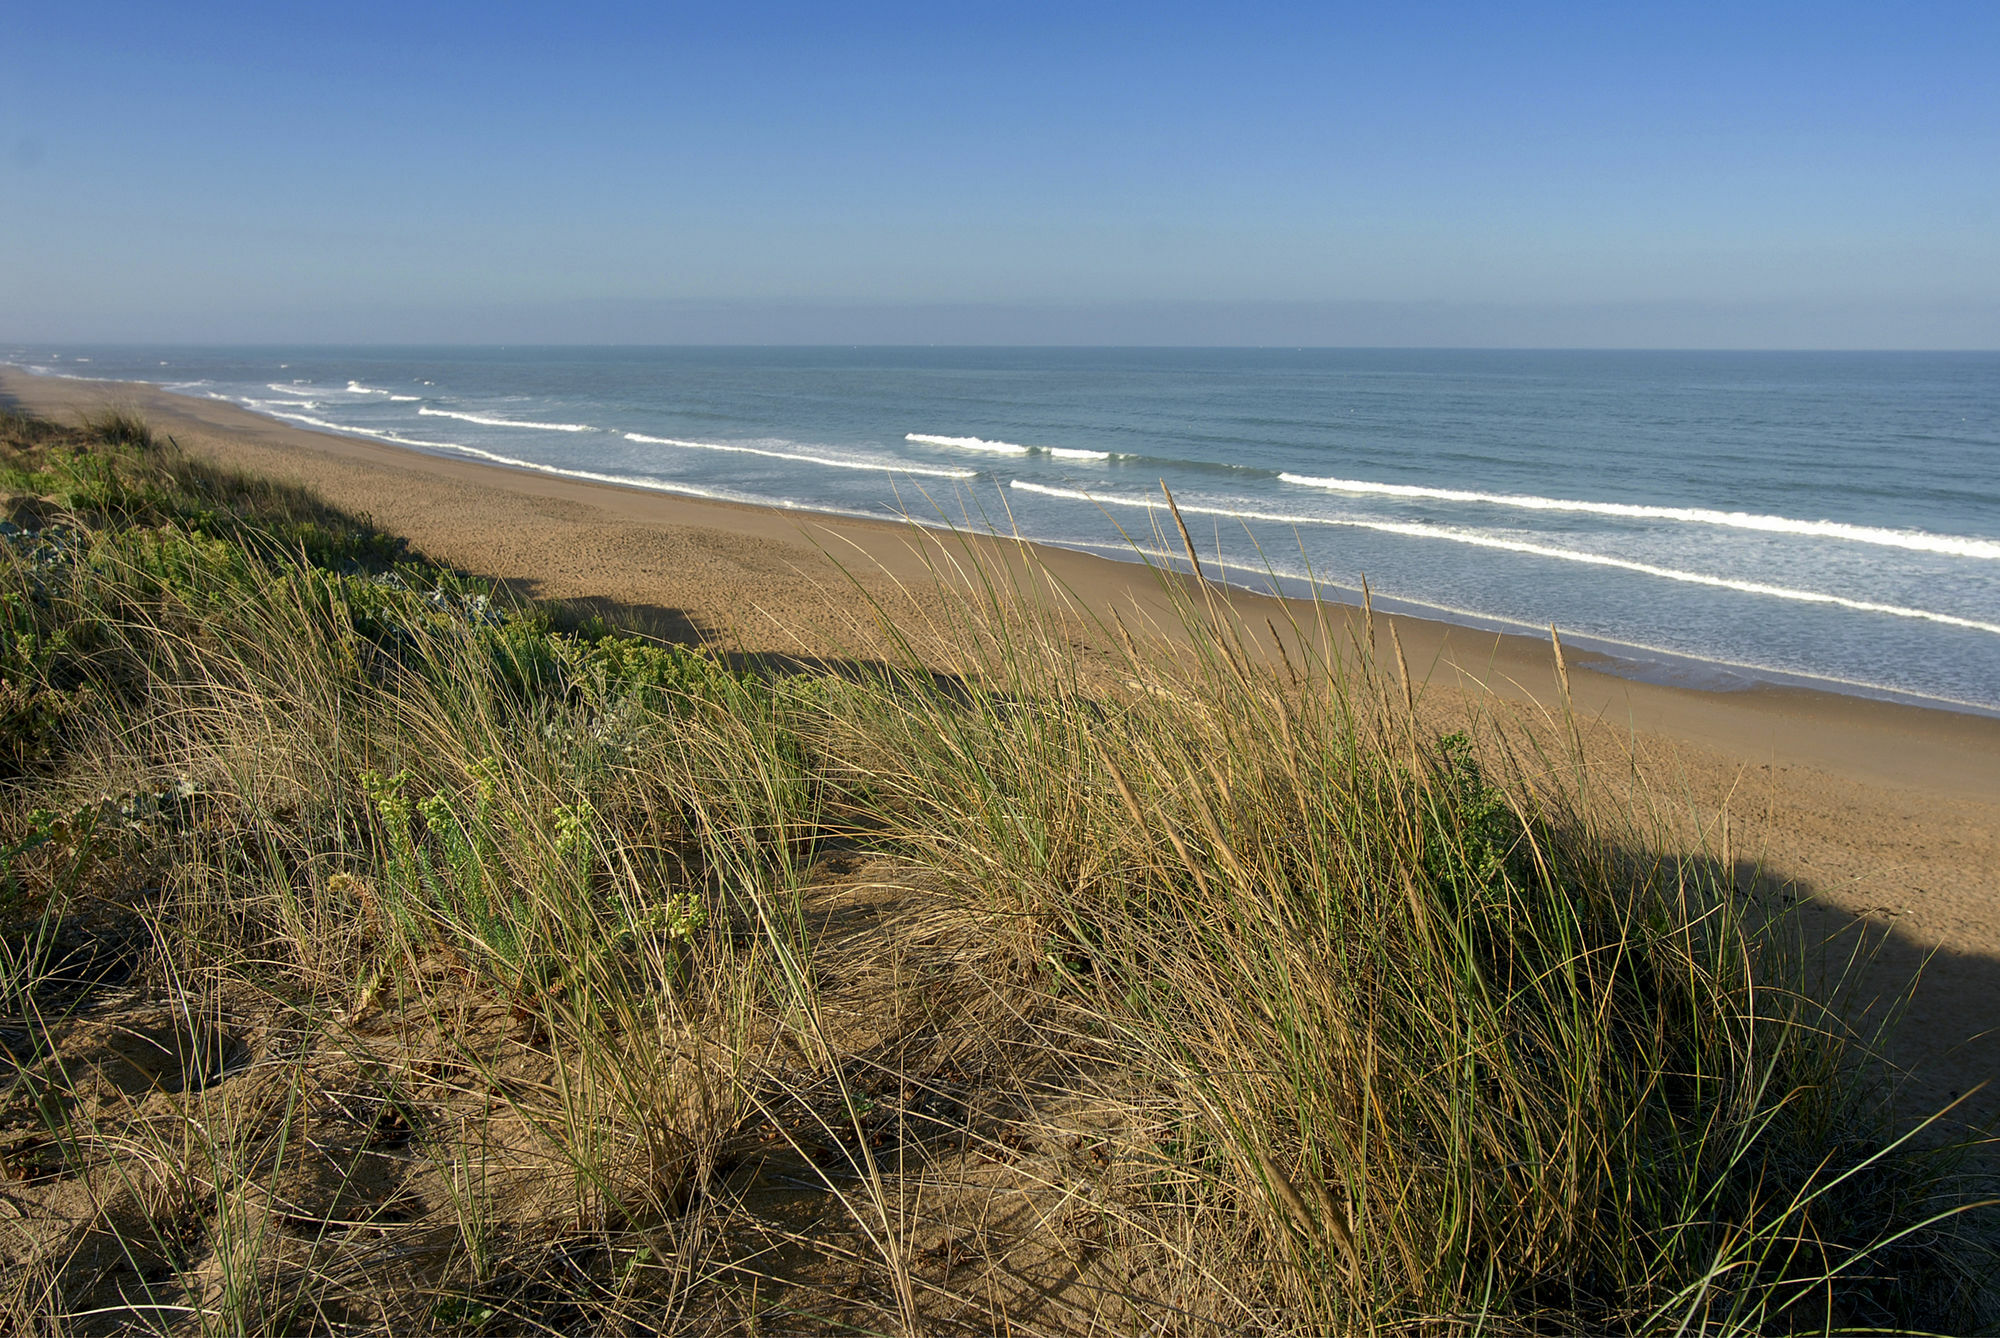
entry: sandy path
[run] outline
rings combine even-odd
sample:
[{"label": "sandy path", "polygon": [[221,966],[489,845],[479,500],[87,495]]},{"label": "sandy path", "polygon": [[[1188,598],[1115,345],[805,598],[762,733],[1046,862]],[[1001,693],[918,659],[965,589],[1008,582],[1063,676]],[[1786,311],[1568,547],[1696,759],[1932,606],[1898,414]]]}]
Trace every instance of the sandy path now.
[{"label": "sandy path", "polygon": [[[1571,666],[1576,709],[1599,723],[1597,753],[1613,765],[1626,747],[1638,753],[1661,804],[1712,815],[1728,797],[1731,854],[1817,897],[1831,923],[1861,915],[1883,932],[1866,989],[1893,991],[1929,961],[1893,1054],[1920,1069],[1917,1098],[1936,1103],[2000,1077],[2000,720],[1782,687],[1719,693],[1638,683],[1591,670],[1585,656]],[[0,403],[64,419],[114,402],[137,409],[191,450],[266,476],[297,482],[407,538],[428,555],[535,595],[583,603],[665,635],[721,638],[741,650],[831,654],[877,644],[856,585],[899,609],[898,584],[926,584],[925,543],[907,527],[732,505],[512,470],[295,428],[218,402],[178,396],[150,387],[43,378],[0,367]],[[1402,618],[1395,621],[1414,670],[1445,693],[1476,682],[1511,704],[1548,704],[1555,692],[1547,643]],[[1164,614],[1164,600],[1143,568],[1059,550],[1042,550],[1049,569],[1086,602],[1142,620]],[[2000,1114],[2000,1091],[1983,1092],[1967,1108],[1983,1120]],[[1277,611],[1274,602],[1241,596],[1255,620]]]}]

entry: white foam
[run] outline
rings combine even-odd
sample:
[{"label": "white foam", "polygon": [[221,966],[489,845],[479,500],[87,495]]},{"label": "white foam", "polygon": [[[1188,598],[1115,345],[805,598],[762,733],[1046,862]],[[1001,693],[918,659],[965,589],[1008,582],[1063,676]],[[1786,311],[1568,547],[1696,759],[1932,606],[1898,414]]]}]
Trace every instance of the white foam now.
[{"label": "white foam", "polygon": [[433,408],[426,406],[418,410],[419,415],[450,418],[482,425],[534,429],[572,433],[602,430],[586,424],[550,423],[508,419]]},{"label": "white foam", "polygon": [[346,389],[351,393],[388,396],[391,392],[365,386],[357,381],[350,380]]},{"label": "white foam", "polygon": [[389,397],[392,402],[418,402],[422,397],[410,395],[401,395],[391,394]]},{"label": "white foam", "polygon": [[40,365],[26,364],[25,368],[29,373],[61,379],[84,381],[104,381],[112,378],[101,378],[71,373],[66,373],[51,367]]},{"label": "white foam", "polygon": [[[1565,631],[1565,644],[1588,650],[1609,647],[1675,661],[1740,671],[1767,679],[1857,689],[1894,700],[1946,706],[1986,714],[2000,712],[2000,704],[1915,691],[1879,682],[1750,661],[1730,659],[1593,632],[1573,635]],[[1471,624],[1520,629],[1518,633],[1545,638],[1549,624],[1422,599],[1376,587],[1372,593],[1378,609],[1387,602],[1422,609]],[[1183,556],[1169,549],[1145,547],[1134,538],[1120,544],[1075,540],[1041,540],[1051,546],[1105,554],[1118,560],[1140,559],[1174,569],[1186,565]],[[1359,597],[1361,588],[1341,585],[1312,572],[1294,570],[1266,562],[1250,564],[1203,557],[1204,566],[1211,564],[1324,589],[1338,589]],[[1281,588],[1238,581],[1233,586],[1259,595],[1282,594]]]},{"label": "white foam", "polygon": [[1025,455],[1030,453],[1029,447],[1012,443],[987,440],[975,437],[957,437],[917,433],[907,433],[905,439],[915,443],[1013,455]]},{"label": "white foam", "polygon": [[[1669,568],[1618,558],[1432,525],[1263,512],[1186,503],[1179,506],[1181,512],[1291,525],[1310,524],[1354,528],[1420,539],[1439,540],[1628,571],[1664,579],[1756,595],[1933,622],[2000,636],[2000,624],[1932,611]],[[1140,507],[1149,510],[1166,510],[1166,502],[1150,498],[1095,494],[1013,480],[1010,486],[1024,491],[1095,504]]]},{"label": "white foam", "polygon": [[[302,406],[287,404],[282,407],[267,401],[249,400],[246,405],[268,415],[339,433],[391,440],[386,434],[330,421],[295,411]],[[218,394],[215,398],[227,398]]]},{"label": "white foam", "polygon": [[[740,498],[731,494],[682,485],[559,467],[508,456],[453,442],[420,439],[392,432],[362,428],[276,408],[265,408],[267,414],[345,435],[373,439],[401,446],[448,451],[472,456],[494,463],[560,476],[717,500],[749,500],[762,502],[767,499]],[[778,500],[774,504],[792,507],[795,503]]]},{"label": "white foam", "polygon": [[[392,432],[352,426],[274,407],[260,410],[270,416],[282,418],[343,435],[366,438],[400,446],[443,451],[470,456],[495,464],[551,475],[702,499],[878,520],[884,518],[877,513],[848,508],[812,504],[786,498],[764,496],[711,489],[639,477],[560,467],[492,452],[454,442],[420,439]],[[914,523],[930,528],[934,524],[911,518]]]},{"label": "white foam", "polygon": [[908,432],[905,439],[915,443],[933,445],[1011,455],[1046,454],[1058,459],[1104,461],[1112,458],[1113,452],[1082,448],[1033,446],[973,437],[958,437]]},{"label": "white foam", "polygon": [[1880,545],[1968,558],[2000,559],[2000,541],[1864,526],[1826,520],[1809,521],[1780,516],[1702,508],[1602,502],[1304,476],[1281,472],[1280,479],[1287,483],[1351,494],[1476,503],[1532,510],[1582,513],[1629,518],[1666,520]]},{"label": "white foam", "polygon": [[[423,446],[457,452],[494,463],[551,475],[714,500],[747,500],[731,493],[641,478],[560,467],[504,455],[456,443],[425,442],[385,433],[378,435],[397,444]],[[780,501],[780,505],[792,506],[796,504]]]},{"label": "white foam", "polygon": [[310,397],[322,393],[308,385],[302,387],[301,383],[282,384],[278,383],[267,383],[267,389],[273,392],[286,395],[302,397]]},{"label": "white foam", "polygon": [[738,445],[663,438],[629,432],[624,434],[625,439],[638,443],[663,445],[681,448],[745,454],[817,464],[831,467],[878,471],[891,471],[910,474],[960,479],[976,477],[976,471],[963,469],[943,469],[919,466],[896,462],[830,457]]}]

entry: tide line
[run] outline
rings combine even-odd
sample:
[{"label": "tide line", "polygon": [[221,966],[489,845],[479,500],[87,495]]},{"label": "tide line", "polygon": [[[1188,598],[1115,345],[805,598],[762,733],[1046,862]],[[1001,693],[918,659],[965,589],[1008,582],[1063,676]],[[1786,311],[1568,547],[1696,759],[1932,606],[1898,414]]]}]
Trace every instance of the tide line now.
[{"label": "tide line", "polygon": [[560,467],[509,456],[453,442],[425,440],[394,433],[341,424],[311,416],[266,407],[261,412],[344,435],[368,438],[400,446],[448,451],[471,456],[494,463],[551,475],[713,500],[738,501],[795,508],[799,505],[784,499],[755,498],[681,484]]},{"label": "tide line", "polygon": [[[318,407],[309,403],[302,406],[288,404],[281,406],[272,402],[251,399],[244,402],[245,406],[272,417],[280,418],[345,435],[357,436],[390,442],[394,444],[441,449],[458,450],[465,449],[453,443],[428,441],[335,422],[291,410],[300,407]],[[226,396],[216,394],[213,398],[227,400]]]},{"label": "tide line", "polygon": [[[1361,529],[1419,539],[1438,540],[1627,571],[1673,581],[1798,602],[1841,607],[1851,610],[1927,621],[2000,636],[2000,624],[1933,611],[1675,569],[1603,555],[1417,523],[1377,521],[1272,513],[1181,503],[1181,512],[1291,525],[1309,524]],[[1089,493],[1014,480],[1010,486],[1023,491],[1089,503],[1166,510],[1166,502],[1149,498]]]},{"label": "tide line", "polygon": [[[2000,715],[2000,704],[1916,691],[1868,680],[1742,660],[1735,660],[1646,642],[1616,638],[1601,632],[1565,633],[1565,642],[1593,651],[1608,646],[1620,652],[1634,652],[1668,661],[1742,672],[1770,680],[1857,689],[1889,699],[1961,709],[1986,715]],[[1379,610],[1387,600],[1468,623],[1516,629],[1516,633],[1545,638],[1548,624],[1436,602],[1377,588],[1372,593]],[[1150,562],[1170,567],[1186,563],[1183,555],[1169,548],[1147,548],[1135,541],[1117,544],[1074,540],[1049,541],[1053,546],[1102,553],[1116,560],[1131,561],[1135,554]],[[1362,591],[1305,571],[1297,571],[1267,563],[1250,564],[1222,560],[1222,567],[1344,592],[1358,601]],[[1230,585],[1256,595],[1283,594],[1282,589],[1236,580]]]}]

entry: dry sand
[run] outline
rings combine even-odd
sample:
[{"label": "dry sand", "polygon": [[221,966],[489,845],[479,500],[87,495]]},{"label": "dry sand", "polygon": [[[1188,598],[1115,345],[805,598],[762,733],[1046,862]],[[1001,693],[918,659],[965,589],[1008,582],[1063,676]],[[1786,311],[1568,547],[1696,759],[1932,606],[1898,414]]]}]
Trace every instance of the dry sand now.
[{"label": "dry sand", "polygon": [[[1593,722],[1594,757],[1614,773],[1635,757],[1657,799],[1704,826],[1721,849],[1721,809],[1728,809],[1728,850],[1747,878],[1760,871],[1821,907],[1815,926],[1866,925],[1874,955],[1862,979],[1865,994],[1893,995],[1922,974],[1890,1054],[1916,1072],[1911,1097],[1933,1108],[1989,1082],[1960,1109],[1982,1124],[2000,1115],[2000,723],[1997,719],[1778,686],[1719,693],[1647,684],[1592,670],[1588,655],[1570,664],[1574,709]],[[0,367],[0,403],[64,420],[111,404],[136,409],[192,452],[265,476],[298,483],[408,539],[424,554],[538,597],[569,601],[665,636],[721,640],[738,650],[826,656],[878,644],[862,592],[902,608],[898,588],[928,583],[927,544],[908,527],[733,505],[512,470],[292,427],[219,402],[178,396],[150,386],[42,378]],[[1399,617],[1394,622],[1414,672],[1440,697],[1482,688],[1514,709],[1547,709],[1557,698],[1548,642]],[[1041,550],[1048,569],[1086,603],[1142,621],[1165,615],[1165,599],[1145,568],[1060,550]],[[1281,612],[1274,601],[1237,595],[1255,623]]]}]

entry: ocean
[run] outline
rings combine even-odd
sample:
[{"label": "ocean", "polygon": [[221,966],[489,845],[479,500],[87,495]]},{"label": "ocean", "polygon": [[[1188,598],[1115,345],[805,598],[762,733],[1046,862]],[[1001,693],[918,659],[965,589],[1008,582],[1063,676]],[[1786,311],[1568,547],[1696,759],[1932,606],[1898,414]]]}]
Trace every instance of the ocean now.
[{"label": "ocean", "polygon": [[155,382],[315,428],[511,466],[685,494],[805,509],[989,527],[1115,557],[1158,548],[1163,487],[1172,491],[1205,556],[1237,584],[1353,599],[1365,574],[1380,607],[1541,635],[1550,624],[1629,675],[1725,690],[1769,680],[2000,713],[2000,354],[907,348],[54,348],[0,345],[0,359],[44,374]]}]

